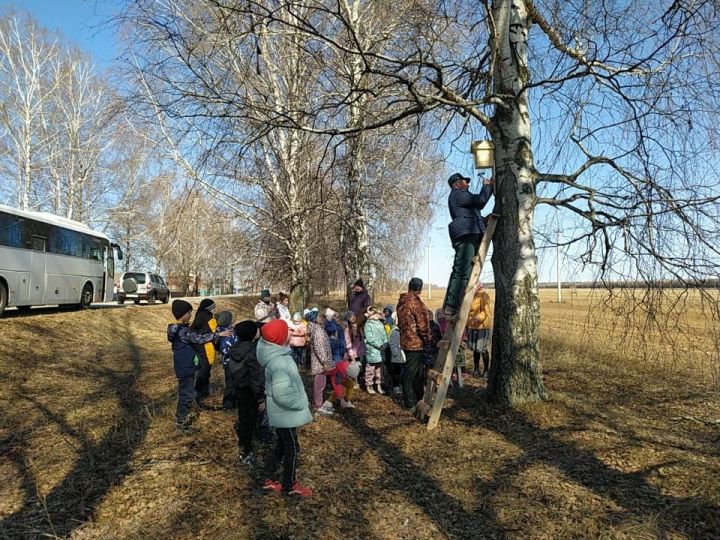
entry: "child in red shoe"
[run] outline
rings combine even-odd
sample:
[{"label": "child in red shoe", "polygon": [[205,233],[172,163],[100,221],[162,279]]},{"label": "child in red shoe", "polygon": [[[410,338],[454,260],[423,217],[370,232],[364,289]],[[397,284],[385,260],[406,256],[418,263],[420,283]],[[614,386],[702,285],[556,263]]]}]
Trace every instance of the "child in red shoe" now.
[{"label": "child in red shoe", "polygon": [[[256,351],[258,361],[265,370],[265,382],[266,408],[270,425],[275,427],[277,441],[274,450],[268,455],[265,467],[266,480],[263,488],[267,491],[281,492],[290,497],[310,497],[312,493],[311,489],[301,486],[296,479],[296,474],[300,449],[297,428],[312,421],[306,393],[289,346],[290,334],[287,323],[283,320],[279,319],[266,323],[261,330],[261,338],[258,343]],[[283,464],[282,483],[276,481],[276,471],[281,460]]]}]

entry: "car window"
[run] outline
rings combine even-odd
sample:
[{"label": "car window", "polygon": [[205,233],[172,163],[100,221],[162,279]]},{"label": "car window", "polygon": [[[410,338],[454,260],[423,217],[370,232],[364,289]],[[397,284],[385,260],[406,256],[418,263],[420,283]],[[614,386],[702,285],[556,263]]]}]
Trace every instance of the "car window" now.
[{"label": "car window", "polygon": [[145,273],[133,272],[128,272],[123,275],[123,280],[132,278],[133,279],[139,284],[145,284],[146,282],[146,275]]}]

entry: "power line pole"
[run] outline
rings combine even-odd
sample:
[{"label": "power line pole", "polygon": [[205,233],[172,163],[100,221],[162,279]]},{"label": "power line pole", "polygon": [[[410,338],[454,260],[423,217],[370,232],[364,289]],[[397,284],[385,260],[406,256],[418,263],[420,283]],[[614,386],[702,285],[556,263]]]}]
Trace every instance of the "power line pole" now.
[{"label": "power line pole", "polygon": [[560,255],[560,232],[559,228],[556,232],[556,261],[557,283],[557,302],[562,304],[562,285],[561,278]]}]

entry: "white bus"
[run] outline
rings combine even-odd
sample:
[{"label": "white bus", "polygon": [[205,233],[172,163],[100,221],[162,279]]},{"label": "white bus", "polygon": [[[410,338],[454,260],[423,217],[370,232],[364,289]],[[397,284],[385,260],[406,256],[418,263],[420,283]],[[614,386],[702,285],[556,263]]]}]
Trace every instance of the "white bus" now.
[{"label": "white bus", "polygon": [[31,306],[71,304],[86,308],[93,302],[112,301],[114,277],[114,251],[117,250],[118,259],[122,259],[122,251],[103,234],[92,230],[82,223],[44,212],[24,211],[0,205],[0,316],[8,305],[27,311]]}]

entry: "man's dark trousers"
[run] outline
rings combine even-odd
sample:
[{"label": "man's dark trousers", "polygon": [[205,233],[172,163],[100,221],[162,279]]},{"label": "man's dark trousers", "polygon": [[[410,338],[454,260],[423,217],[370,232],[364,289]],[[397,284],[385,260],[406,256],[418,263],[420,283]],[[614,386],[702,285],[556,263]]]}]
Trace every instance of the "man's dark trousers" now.
[{"label": "man's dark trousers", "polygon": [[463,297],[466,288],[471,274],[472,260],[477,253],[479,245],[482,235],[467,235],[457,238],[452,244],[455,254],[453,266],[447,289],[444,305],[443,307],[450,307],[459,310]]},{"label": "man's dark trousers", "polygon": [[402,378],[402,385],[404,397],[404,403],[407,408],[415,406],[419,400],[423,398],[424,393],[425,371],[425,355],[424,351],[405,351],[406,360],[404,372]]}]

